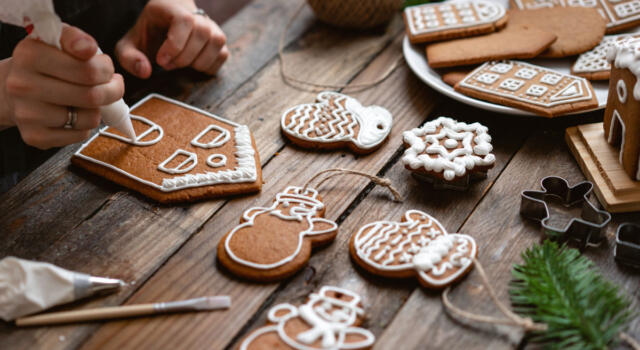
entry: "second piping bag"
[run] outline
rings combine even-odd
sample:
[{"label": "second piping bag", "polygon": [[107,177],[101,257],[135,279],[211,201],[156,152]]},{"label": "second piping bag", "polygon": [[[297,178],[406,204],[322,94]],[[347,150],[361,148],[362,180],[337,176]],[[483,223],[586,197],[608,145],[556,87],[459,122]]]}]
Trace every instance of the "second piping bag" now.
[{"label": "second piping bag", "polygon": [[[2,4],[0,7],[0,21],[14,25],[24,27],[29,31],[31,36],[38,39],[47,44],[61,49],[60,42],[63,26],[62,22],[55,12],[52,0],[2,0]],[[124,101],[121,99],[109,105],[100,108],[101,113],[104,123],[118,130],[128,137],[134,140],[136,137],[129,115],[129,108]]]}]

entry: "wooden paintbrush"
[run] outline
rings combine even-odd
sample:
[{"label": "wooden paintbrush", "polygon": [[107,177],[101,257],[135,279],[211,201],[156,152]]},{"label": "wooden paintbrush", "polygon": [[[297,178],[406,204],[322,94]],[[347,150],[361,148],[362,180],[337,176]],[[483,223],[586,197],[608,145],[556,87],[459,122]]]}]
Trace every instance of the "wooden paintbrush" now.
[{"label": "wooden paintbrush", "polygon": [[49,325],[78,322],[132,317],[177,312],[204,311],[230,308],[231,302],[230,296],[210,296],[180,301],[164,302],[149,304],[118,306],[81,310],[71,311],[55,312],[20,318],[15,321],[17,326],[26,326]]}]

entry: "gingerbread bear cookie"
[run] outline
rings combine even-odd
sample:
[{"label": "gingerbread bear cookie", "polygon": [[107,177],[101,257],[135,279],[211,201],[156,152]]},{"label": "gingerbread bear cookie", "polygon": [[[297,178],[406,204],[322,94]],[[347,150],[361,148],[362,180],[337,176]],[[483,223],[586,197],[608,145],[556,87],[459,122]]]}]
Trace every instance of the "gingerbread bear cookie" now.
[{"label": "gingerbread bear cookie", "polygon": [[238,350],[283,350],[287,349],[300,350],[324,349],[329,350],[368,349],[375,343],[375,336],[368,330],[358,327],[363,322],[364,314],[360,296],[350,291],[341,288],[330,286],[323,286],[318,293],[312,293],[305,304],[296,306],[287,303],[276,305],[270,309],[267,316],[269,324],[250,333],[240,344]]},{"label": "gingerbread bear cookie", "polygon": [[477,248],[475,240],[470,236],[462,234],[448,234],[441,224],[435,219],[426,213],[416,210],[410,210],[405,213],[401,222],[389,221],[380,221],[371,223],[364,226],[353,236],[350,242],[350,252],[353,259],[363,268],[372,273],[387,277],[404,278],[416,276],[424,287],[435,289],[441,289],[456,282],[469,272],[477,255]]},{"label": "gingerbread bear cookie", "polygon": [[101,128],[98,133],[81,146],[71,159],[72,163],[89,171],[164,203],[196,200],[255,192],[260,191],[262,184],[260,160],[252,134],[247,127],[163,96],[153,94],[146,97],[131,108],[131,120],[137,136],[133,141],[109,126]]},{"label": "gingerbread bear cookie", "polygon": [[561,73],[542,67],[518,61],[489,61],[477,68],[461,81],[455,85],[455,90],[470,97],[529,111],[541,116],[552,117],[597,108],[599,103],[590,82],[584,78]]},{"label": "gingerbread bear cookie", "polygon": [[258,281],[271,281],[280,280],[292,275],[304,267],[309,259],[313,247],[332,242],[338,231],[338,225],[334,222],[323,218],[325,209],[320,197],[315,189],[290,186],[278,194],[270,207],[254,207],[246,210],[241,219],[241,224],[235,227],[222,238],[218,246],[218,260],[235,275]]},{"label": "gingerbread bear cookie", "polygon": [[411,171],[419,178],[449,187],[466,187],[469,183],[471,177],[485,177],[488,170],[495,165],[495,157],[492,153],[491,137],[488,133],[488,128],[478,123],[466,124],[447,117],[441,117],[425,123],[422,127],[403,132],[403,138],[406,149],[402,158],[405,168]]},{"label": "gingerbread bear cookie", "polygon": [[377,106],[364,107],[355,99],[346,95],[334,92],[323,92],[317,95],[316,103],[299,105],[291,108],[284,112],[281,119],[281,128],[284,134],[296,145],[307,148],[332,149],[347,147],[354,152],[360,154],[370,153],[380,147],[389,135],[392,125],[392,115],[384,108]]},{"label": "gingerbread bear cookie", "polygon": [[505,26],[507,22],[507,14],[505,8],[498,3],[484,0],[477,0],[473,1],[463,1],[417,5],[405,8],[403,12],[407,35],[411,43],[415,44],[470,36],[493,32]]}]

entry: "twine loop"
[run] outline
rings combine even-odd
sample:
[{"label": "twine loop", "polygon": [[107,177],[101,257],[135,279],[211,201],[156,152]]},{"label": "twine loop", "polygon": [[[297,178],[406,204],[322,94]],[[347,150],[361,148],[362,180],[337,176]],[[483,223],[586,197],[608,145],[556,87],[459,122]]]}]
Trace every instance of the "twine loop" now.
[{"label": "twine loop", "polygon": [[396,202],[402,202],[402,197],[392,184],[391,180],[355,170],[339,168],[329,168],[331,169],[326,169],[317,173],[310,179],[304,184],[302,191],[304,193],[312,182],[321,176],[327,173],[334,173],[327,176],[320,181],[315,187],[317,189],[325,182],[332,178],[336,176],[345,175],[356,175],[361,176],[367,178],[376,184],[384,187],[388,188],[393,195]]}]

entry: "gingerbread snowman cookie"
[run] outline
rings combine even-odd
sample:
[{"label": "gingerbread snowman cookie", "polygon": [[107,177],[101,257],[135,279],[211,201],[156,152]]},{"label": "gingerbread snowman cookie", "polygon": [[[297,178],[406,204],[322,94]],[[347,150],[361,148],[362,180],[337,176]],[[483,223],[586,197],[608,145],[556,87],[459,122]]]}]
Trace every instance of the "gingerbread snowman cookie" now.
[{"label": "gingerbread snowman cookie", "polygon": [[297,306],[286,303],[274,306],[268,313],[268,325],[260,328],[249,334],[240,344],[238,350],[282,350],[286,349],[301,350],[344,350],[349,349],[358,350],[368,349],[374,344],[375,336],[368,330],[358,327],[363,321],[364,314],[360,296],[348,290],[331,286],[323,286],[318,293],[312,293],[305,304]]},{"label": "gingerbread snowman cookie", "polygon": [[392,115],[384,108],[377,106],[364,106],[357,100],[346,95],[334,92],[323,92],[317,95],[316,103],[299,105],[291,108],[284,112],[281,119],[281,129],[285,136],[295,144],[301,147],[319,149],[334,149],[346,147],[358,154],[364,154],[372,152],[379,148],[389,135],[392,125]]},{"label": "gingerbread snowman cookie", "polygon": [[225,235],[218,244],[218,260],[234,274],[257,281],[271,281],[280,280],[292,275],[304,267],[309,259],[313,247],[330,243],[335,237],[338,231],[338,226],[335,222],[323,218],[325,209],[320,197],[315,189],[290,186],[277,195],[270,207],[254,207],[246,210],[241,219],[241,223]]},{"label": "gingerbread snowman cookie", "polygon": [[386,277],[403,278],[416,276],[424,287],[432,289],[441,289],[456,282],[469,272],[477,255],[477,245],[473,238],[464,234],[449,234],[438,221],[426,213],[416,210],[410,210],[405,213],[401,222],[389,221],[380,221],[371,223],[364,226],[352,237],[350,244],[350,253],[355,262],[369,272]]},{"label": "gingerbread snowman cookie", "polygon": [[403,132],[404,142],[406,149],[402,158],[405,168],[413,172],[418,178],[433,182],[443,187],[465,188],[472,177],[485,177],[488,170],[495,165],[495,157],[492,153],[491,137],[488,133],[488,128],[478,123],[466,124],[447,117],[440,117],[432,121],[425,123],[422,127]]}]

